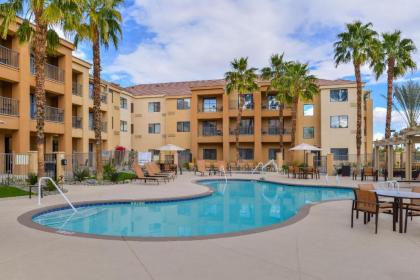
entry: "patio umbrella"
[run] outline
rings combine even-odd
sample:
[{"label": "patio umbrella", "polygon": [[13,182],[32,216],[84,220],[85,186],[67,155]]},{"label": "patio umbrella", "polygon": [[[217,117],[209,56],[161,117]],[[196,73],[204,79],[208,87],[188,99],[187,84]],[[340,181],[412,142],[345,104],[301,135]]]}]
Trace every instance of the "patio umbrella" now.
[{"label": "patio umbrella", "polygon": [[306,151],[319,151],[323,150],[319,148],[305,143],[302,143],[288,150],[293,151],[304,151],[305,164],[308,162],[306,162],[307,160],[306,155]]}]

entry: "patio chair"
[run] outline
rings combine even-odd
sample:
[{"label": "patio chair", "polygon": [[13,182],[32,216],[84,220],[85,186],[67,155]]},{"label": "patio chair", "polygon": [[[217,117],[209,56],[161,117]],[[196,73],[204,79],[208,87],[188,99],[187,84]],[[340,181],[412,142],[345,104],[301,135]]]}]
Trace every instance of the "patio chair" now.
[{"label": "patio chair", "polygon": [[145,163],[145,167],[147,174],[147,176],[151,177],[160,178],[164,179],[169,181],[170,179],[174,179],[171,175],[165,174],[161,174],[156,172],[156,170],[154,170],[150,163],[146,164]]},{"label": "patio chair", "polygon": [[363,189],[354,189],[354,199],[352,203],[351,220],[351,228],[353,228],[354,218],[354,212],[358,213],[359,212],[363,212],[364,216],[364,224],[369,223],[371,215],[375,215],[375,234],[377,234],[378,220],[379,213],[387,212],[388,213],[392,212],[393,207],[392,203],[383,203],[379,201],[376,193],[369,190],[362,188]]},{"label": "patio chair", "polygon": [[149,164],[151,169],[153,170],[156,175],[167,175],[173,178],[173,180],[176,175],[176,173],[174,172],[168,171],[162,171],[159,165],[154,162],[150,162]]},{"label": "patio chair", "polygon": [[137,177],[136,179],[140,180],[144,180],[145,184],[148,181],[152,181],[157,183],[158,185],[159,183],[159,179],[154,177],[145,176],[141,167],[137,164],[133,164],[132,167],[132,168],[135,173]]},{"label": "patio chair", "polygon": [[197,172],[201,174],[201,176],[204,176],[206,171],[206,167],[205,162],[204,160],[198,160],[197,163],[197,165],[194,171],[194,175],[196,175]]},{"label": "patio chair", "polygon": [[373,180],[377,181],[377,173],[374,169],[373,167],[364,167],[362,170],[362,174],[361,179],[362,181],[367,179],[367,177],[372,177],[372,181]]},{"label": "patio chair", "polygon": [[[407,232],[407,228],[408,216],[412,217],[411,218],[411,220],[416,216],[420,216],[420,199],[412,199],[409,201],[411,202],[406,204],[406,210],[405,221],[404,232]],[[417,186],[412,188],[412,192],[420,193],[420,187]]]}]

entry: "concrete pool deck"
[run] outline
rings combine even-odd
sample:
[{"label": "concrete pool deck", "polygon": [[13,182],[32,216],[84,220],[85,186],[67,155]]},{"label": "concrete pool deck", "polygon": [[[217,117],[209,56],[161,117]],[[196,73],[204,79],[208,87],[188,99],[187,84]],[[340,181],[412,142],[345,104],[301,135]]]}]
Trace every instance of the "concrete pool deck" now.
[{"label": "concrete pool deck", "polygon": [[[17,221],[17,217],[26,212],[38,208],[36,199],[25,198],[0,199],[0,279],[269,279],[420,279],[420,270],[417,263],[420,258],[420,218],[415,218],[409,223],[408,234],[400,234],[392,231],[391,217],[387,215],[380,215],[378,236],[374,234],[374,224],[363,225],[362,219],[357,220],[353,229],[350,228],[350,201],[344,201],[323,203],[312,207],[308,216],[294,224],[284,227],[263,232],[233,237],[192,241],[118,241],[76,237],[44,232],[26,227]],[[108,186],[66,186],[71,201],[126,199],[157,199],[169,197],[180,197],[203,193],[208,189],[191,182],[202,177],[186,173],[170,183],[157,185],[131,184]],[[268,180],[297,183],[325,185],[324,180],[298,180],[268,173],[252,175],[234,175],[233,178],[247,178],[258,179],[262,177]],[[42,207],[63,204],[62,197],[55,195],[44,197]],[[361,182],[342,178],[339,185],[352,187]],[[335,178],[330,177],[329,184],[336,185]],[[205,178],[221,178],[215,176]]]}]

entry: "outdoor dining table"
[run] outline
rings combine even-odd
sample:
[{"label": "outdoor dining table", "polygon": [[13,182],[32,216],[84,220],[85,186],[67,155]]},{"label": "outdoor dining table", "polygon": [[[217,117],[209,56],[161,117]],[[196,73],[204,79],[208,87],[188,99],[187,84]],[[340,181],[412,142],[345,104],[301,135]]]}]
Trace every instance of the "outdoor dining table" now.
[{"label": "outdoor dining table", "polygon": [[403,233],[403,213],[404,207],[403,200],[406,199],[420,199],[420,193],[412,192],[408,191],[388,190],[374,190],[378,196],[385,197],[393,198],[394,199],[393,210],[393,230],[396,231],[396,223],[398,220],[399,226],[399,233]]}]

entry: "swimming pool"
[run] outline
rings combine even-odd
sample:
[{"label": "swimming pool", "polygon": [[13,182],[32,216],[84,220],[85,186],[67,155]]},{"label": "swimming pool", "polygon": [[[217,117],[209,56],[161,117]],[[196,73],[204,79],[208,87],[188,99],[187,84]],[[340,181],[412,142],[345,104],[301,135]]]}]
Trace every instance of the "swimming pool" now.
[{"label": "swimming pool", "polygon": [[258,231],[275,227],[293,218],[305,205],[328,200],[345,199],[351,199],[353,194],[351,189],[327,187],[292,186],[262,181],[240,180],[230,180],[226,183],[222,180],[203,180],[198,183],[207,186],[213,190],[213,194],[207,197],[185,200],[162,202],[112,202],[88,204],[76,206],[79,212],[75,213],[69,208],[54,209],[34,215],[31,220],[39,225],[53,229],[59,233],[88,235],[106,237],[151,238],[184,238],[226,236]]}]

